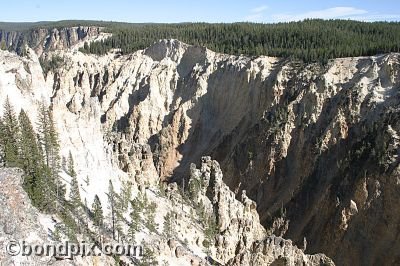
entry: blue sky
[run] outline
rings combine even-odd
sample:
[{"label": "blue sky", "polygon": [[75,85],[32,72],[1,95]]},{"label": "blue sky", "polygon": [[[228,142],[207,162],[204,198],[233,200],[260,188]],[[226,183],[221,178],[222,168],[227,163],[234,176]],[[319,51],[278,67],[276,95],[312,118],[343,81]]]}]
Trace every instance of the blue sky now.
[{"label": "blue sky", "polygon": [[123,0],[44,0],[11,0],[2,3],[0,21],[47,21],[71,19],[99,20],[133,22],[236,22],[243,21],[266,22],[275,22],[297,20],[301,20],[305,18],[322,18],[327,19],[334,18],[351,19],[367,21],[387,20],[394,21],[400,21],[400,0],[362,0],[333,1],[327,0],[289,0],[285,1],[271,0],[266,1],[258,0],[203,0],[199,1],[185,0],[172,0],[168,1],[156,0],[135,1]]}]

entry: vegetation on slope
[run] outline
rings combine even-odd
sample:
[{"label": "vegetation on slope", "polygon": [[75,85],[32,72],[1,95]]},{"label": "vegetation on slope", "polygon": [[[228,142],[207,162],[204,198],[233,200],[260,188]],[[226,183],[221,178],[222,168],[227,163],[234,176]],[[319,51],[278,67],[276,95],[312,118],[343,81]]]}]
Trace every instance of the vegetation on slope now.
[{"label": "vegetation on slope", "polygon": [[361,56],[366,56],[400,51],[400,22],[375,22],[371,23],[346,20],[322,20],[316,19],[296,22],[270,24],[252,23],[215,24],[201,23],[159,24],[140,24],[94,21],[70,21],[23,23],[0,23],[0,32],[11,31],[9,30],[24,32],[27,40],[19,41],[28,43],[33,34],[25,34],[40,28],[46,29],[93,25],[104,27],[104,31],[114,33],[111,38],[85,46],[80,51],[95,54],[106,54],[110,49],[119,48],[124,55],[147,47],[160,39],[177,39],[189,44],[205,46],[217,52],[232,54],[254,56],[264,55],[298,59],[308,62],[316,61],[325,62],[331,58]]},{"label": "vegetation on slope", "polygon": [[223,53],[254,56],[264,55],[300,59],[306,62],[317,61],[325,62],[331,58],[374,55],[384,53],[400,51],[400,22],[375,22],[371,23],[346,20],[323,20],[315,19],[296,22],[270,24],[250,23],[217,24],[199,23],[161,24],[139,24],[93,21],[70,21],[23,23],[0,23],[0,32],[13,30],[27,32],[41,28],[47,29],[94,25],[104,27],[104,31],[114,33],[111,38],[85,46],[81,51],[96,54],[104,54],[113,48],[121,49],[122,53],[127,54],[147,47],[159,39],[177,39],[189,44],[205,46],[214,51]]},{"label": "vegetation on slope", "polygon": [[306,62],[317,61],[325,62],[330,58],[370,55],[400,51],[400,23],[392,23],[382,22],[372,23],[338,20],[306,20],[301,22],[270,24],[240,23],[230,24],[208,24],[204,23],[182,24],[154,24],[130,26],[110,25],[105,29],[114,34],[111,38],[85,46],[82,51],[88,53],[103,54],[113,48],[118,48],[125,54],[147,47],[159,39],[178,39],[189,44],[205,46],[217,52],[232,54],[243,54],[251,56],[267,55],[280,57],[300,59]]}]

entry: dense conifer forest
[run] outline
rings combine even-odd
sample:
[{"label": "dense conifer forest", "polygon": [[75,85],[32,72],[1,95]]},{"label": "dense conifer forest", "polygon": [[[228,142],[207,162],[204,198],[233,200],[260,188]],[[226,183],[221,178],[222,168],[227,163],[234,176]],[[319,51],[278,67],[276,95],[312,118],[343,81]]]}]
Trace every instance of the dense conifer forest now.
[{"label": "dense conifer forest", "polygon": [[60,28],[81,25],[95,25],[104,27],[104,31],[114,33],[111,38],[85,46],[80,50],[83,52],[101,55],[114,48],[120,49],[124,55],[147,47],[159,39],[177,39],[189,44],[205,46],[214,51],[229,54],[255,56],[264,55],[298,59],[308,62],[318,61],[325,62],[332,58],[343,57],[366,56],[400,51],[400,22],[362,22],[346,20],[326,20],[314,19],[298,22],[278,23],[272,24],[250,23],[214,24],[200,23],[160,24],[139,24],[87,21],[63,21],[51,23],[42,22],[30,24],[14,24],[0,23],[0,29],[7,30],[15,28],[24,32],[36,28],[50,28],[55,27]]}]

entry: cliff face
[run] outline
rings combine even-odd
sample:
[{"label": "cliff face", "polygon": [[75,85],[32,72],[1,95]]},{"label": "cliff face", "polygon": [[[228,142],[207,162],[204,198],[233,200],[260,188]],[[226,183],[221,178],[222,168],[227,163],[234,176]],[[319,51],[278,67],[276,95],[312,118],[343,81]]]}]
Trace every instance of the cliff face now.
[{"label": "cliff face", "polygon": [[[361,265],[382,264],[397,264],[400,260],[398,231],[399,215],[394,204],[399,201],[399,126],[399,55],[387,55],[374,58],[339,59],[325,69],[317,69],[313,65],[281,72],[285,79],[279,79],[272,89],[278,92],[274,106],[266,109],[261,119],[249,129],[246,135],[227,156],[215,157],[220,160],[229,183],[233,189],[245,189],[257,202],[262,222],[274,232],[300,244],[306,239],[308,252],[322,252],[333,258],[338,265],[347,265],[353,263]],[[228,141],[227,147],[233,147]],[[216,154],[222,149],[216,148]]]},{"label": "cliff face", "polygon": [[399,262],[399,214],[396,210],[399,200],[399,110],[400,54],[392,54],[370,57],[335,59],[326,66],[311,64],[306,65],[269,57],[250,58],[218,54],[201,47],[190,46],[175,40],[159,42],[144,50],[125,56],[110,54],[101,57],[85,55],[66,49],[53,52],[63,58],[64,64],[43,77],[36,55],[32,52],[24,59],[1,51],[0,80],[0,100],[9,94],[16,107],[29,109],[34,120],[35,107],[42,98],[52,102],[61,137],[62,151],[66,157],[69,149],[75,154],[79,179],[89,174],[98,176],[97,189],[106,189],[109,176],[133,177],[154,184],[158,178],[176,180],[188,177],[190,162],[199,163],[203,155],[210,155],[220,162],[225,181],[238,196],[246,189],[246,195],[257,203],[257,210],[267,233],[285,237],[312,253],[323,252],[339,264],[395,264]]},{"label": "cliff face", "polygon": [[87,41],[99,36],[101,33],[101,27],[93,27],[81,26],[79,27],[74,27],[55,29],[47,29],[39,28],[27,31],[28,32],[20,31],[14,31],[0,30],[0,40],[4,40],[8,48],[9,47],[15,51],[20,52],[25,44],[34,49],[37,54],[40,55],[45,51],[52,51],[58,49],[67,49],[83,41]]},{"label": "cliff face", "polygon": [[191,164],[189,185],[192,189],[195,183],[200,186],[196,200],[203,203],[208,211],[215,213],[216,217],[217,239],[214,252],[216,259],[226,265],[318,265],[334,265],[333,261],[323,254],[308,255],[302,250],[293,245],[292,241],[283,239],[284,238],[269,235],[259,222],[259,216],[256,210],[257,206],[255,202],[248,198],[244,190],[236,200],[234,193],[224,184],[222,172],[218,163],[209,157],[202,157],[199,170],[192,164]]}]

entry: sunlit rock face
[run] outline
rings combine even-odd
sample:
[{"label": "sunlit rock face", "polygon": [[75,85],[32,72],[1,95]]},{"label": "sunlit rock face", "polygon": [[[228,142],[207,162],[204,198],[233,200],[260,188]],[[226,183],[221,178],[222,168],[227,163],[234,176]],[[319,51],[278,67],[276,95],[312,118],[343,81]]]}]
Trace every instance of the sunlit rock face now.
[{"label": "sunlit rock face", "polygon": [[100,37],[110,35],[101,32],[102,28],[100,27],[80,26],[78,27],[74,27],[47,29],[39,28],[24,32],[25,31],[16,31],[0,30],[0,39],[5,41],[7,47],[15,51],[20,52],[23,50],[26,43],[39,55],[46,51],[50,51],[73,48],[77,45],[82,47],[84,41],[90,41]]}]

